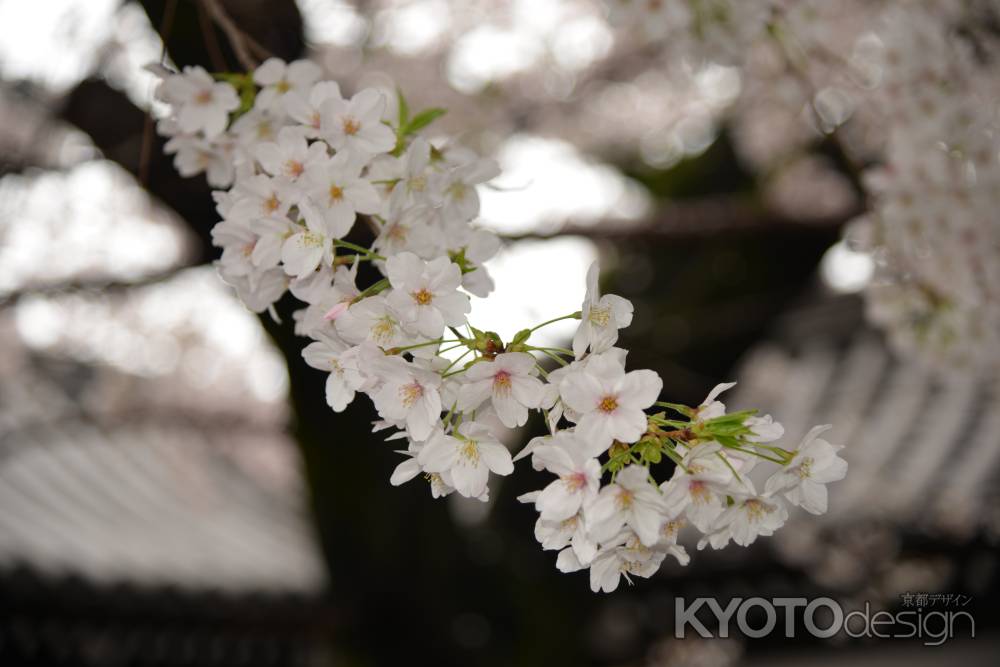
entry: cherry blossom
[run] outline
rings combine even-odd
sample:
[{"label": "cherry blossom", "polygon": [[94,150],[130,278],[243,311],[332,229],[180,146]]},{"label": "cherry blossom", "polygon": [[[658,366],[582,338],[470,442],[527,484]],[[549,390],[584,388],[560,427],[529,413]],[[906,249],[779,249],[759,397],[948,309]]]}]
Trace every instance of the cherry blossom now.
[{"label": "cherry blossom", "polygon": [[651,369],[627,372],[610,357],[595,358],[584,370],[568,374],[560,383],[559,390],[564,402],[578,414],[577,430],[583,437],[610,446],[613,440],[631,443],[639,439],[646,429],[647,422],[644,410],[654,404],[662,388],[662,380]]},{"label": "cherry blossom", "polygon": [[387,302],[399,315],[404,327],[429,338],[436,338],[442,334],[446,326],[457,326],[463,324],[471,307],[468,296],[457,291],[461,284],[461,270],[446,257],[439,257],[428,263],[410,252],[403,252],[389,258],[386,263],[388,279],[394,290],[387,296]]},{"label": "cherry blossom", "polygon": [[322,74],[321,68],[313,62],[306,60],[300,60],[288,64],[277,58],[272,57],[263,62],[253,73],[253,80],[262,87],[257,96],[257,104],[260,108],[268,110],[278,109],[284,112],[285,108],[286,95],[290,93],[304,93],[319,79]]},{"label": "cherry blossom", "polygon": [[[498,175],[497,164],[451,142],[435,143],[408,128],[404,114],[395,122],[384,117],[387,99],[379,90],[365,89],[344,100],[339,83],[319,80],[320,68],[310,62],[269,59],[250,75],[185,70],[181,75],[155,69],[164,79],[158,95],[171,106],[172,114],[156,123],[181,174],[208,176],[221,221],[212,229],[212,241],[223,252],[215,265],[250,310],[275,314],[274,303],[288,293],[303,304],[293,315],[296,333],[306,339],[302,355],[310,366],[326,373],[325,400],[335,412],[343,411],[360,393],[369,397],[379,417],[373,430],[405,446],[389,480],[392,486],[423,478],[435,499],[454,493],[486,502],[490,496],[490,475],[512,475],[515,461],[530,457],[532,467],[548,477],[542,488],[519,497],[538,511],[534,532],[543,549],[557,551],[555,566],[561,573],[589,569],[592,590],[611,593],[625,576],[650,577],[667,559],[685,566],[684,525],[703,534],[698,547],[750,543],[779,529],[787,517],[785,500],[815,514],[827,508],[826,484],[843,477],[847,466],[816,429],[792,452],[772,444],[784,435],[781,424],[750,409],[729,414],[718,396],[733,383],[718,385],[697,408],[658,400],[664,383],[652,369],[627,370],[627,351],[613,346],[634,315],[632,304],[619,296],[599,294],[597,263],[586,272],[586,295],[579,311],[553,317],[506,340],[469,322],[472,295],[487,299],[494,286],[485,264],[501,248],[497,235],[474,224],[479,211],[478,187]],[[538,346],[536,330],[567,318],[580,321],[570,349]],[[505,444],[534,412],[541,412],[551,435],[536,437],[513,459]],[[762,495],[757,495],[748,475],[758,464],[776,466]],[[253,105],[238,110],[237,89]]]},{"label": "cherry blossom", "polygon": [[458,407],[462,410],[473,410],[487,400],[491,400],[493,406],[504,425],[511,428],[524,425],[528,417],[529,409],[537,408],[540,404],[544,388],[542,383],[537,378],[536,359],[529,354],[521,352],[499,354],[491,361],[483,361],[473,366],[464,374],[465,383],[458,397]]},{"label": "cherry blossom", "polygon": [[593,352],[602,352],[612,347],[618,338],[618,330],[627,327],[631,323],[633,311],[632,304],[625,299],[615,295],[600,295],[598,284],[598,267],[595,262],[588,270],[586,295],[581,310],[581,323],[573,339],[573,351],[579,360],[588,347]]},{"label": "cherry blossom", "polygon": [[462,496],[477,498],[486,491],[489,473],[508,475],[514,471],[509,451],[493,437],[488,428],[475,422],[465,422],[450,436],[438,431],[430,438],[421,450],[418,459],[424,470],[433,473],[449,473],[455,488]]},{"label": "cherry blossom", "polygon": [[795,455],[787,465],[773,474],[765,483],[765,495],[780,493],[792,504],[801,507],[812,514],[822,514],[827,511],[828,499],[826,484],[841,480],[847,475],[848,463],[836,454],[843,446],[835,446],[818,436],[830,429],[830,425],[815,426],[804,438],[795,451]]}]

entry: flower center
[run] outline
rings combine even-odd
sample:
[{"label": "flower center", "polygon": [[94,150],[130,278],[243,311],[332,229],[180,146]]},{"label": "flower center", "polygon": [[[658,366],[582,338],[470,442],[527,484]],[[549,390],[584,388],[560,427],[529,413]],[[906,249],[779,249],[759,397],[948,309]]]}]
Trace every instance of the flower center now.
[{"label": "flower center", "polygon": [[505,370],[501,370],[494,375],[493,386],[494,393],[505,395],[509,394],[511,389],[511,380],[510,373]]},{"label": "flower center", "polygon": [[619,510],[624,510],[630,508],[634,502],[634,493],[628,490],[623,488],[620,489],[616,499],[616,504]]},{"label": "flower center", "polygon": [[277,195],[272,193],[270,197],[263,202],[262,207],[265,212],[269,214],[277,210],[280,205],[280,201],[278,200]]},{"label": "flower center", "polygon": [[408,188],[410,191],[421,192],[426,189],[427,181],[424,176],[416,176],[418,177],[411,178],[408,182]]},{"label": "flower center", "polygon": [[569,474],[562,476],[562,480],[569,492],[578,492],[586,486],[587,480],[586,474],[582,472],[574,472]]},{"label": "flower center", "polygon": [[305,247],[318,247],[322,246],[325,237],[310,231],[304,231],[301,236],[301,244]]},{"label": "flower center", "polygon": [[416,303],[421,306],[428,306],[433,300],[433,294],[425,288],[421,288],[420,290],[411,292],[411,296]]},{"label": "flower center", "polygon": [[321,117],[318,112],[314,112],[310,117],[310,124],[314,129],[319,129],[321,125]]},{"label": "flower center", "polygon": [[609,394],[601,399],[598,405],[598,409],[606,413],[612,413],[617,409],[618,405],[617,397]]},{"label": "flower center", "polygon": [[763,519],[764,516],[771,511],[765,504],[754,498],[752,498],[745,501],[743,507],[748,517],[749,521],[753,522],[757,522]]},{"label": "flower center", "polygon": [[332,184],[329,188],[328,192],[331,205],[332,204],[341,201],[343,198],[343,189],[336,184]]},{"label": "flower center", "polygon": [[405,242],[408,235],[408,227],[399,223],[391,225],[386,232],[388,238],[401,242]]},{"label": "flower center", "polygon": [[805,457],[801,462],[797,472],[800,478],[805,479],[811,477],[812,473],[811,469],[814,463],[814,459],[811,457]]},{"label": "flower center", "polygon": [[664,538],[669,539],[673,539],[677,534],[681,528],[685,525],[685,521],[682,519],[677,519],[666,522],[663,527],[661,532]]},{"label": "flower center", "polygon": [[281,79],[275,86],[276,91],[282,94],[287,93],[291,88],[291,84],[285,79]]},{"label": "flower center", "polygon": [[213,95],[211,90],[206,89],[200,91],[195,95],[194,99],[197,104],[203,105],[207,105],[213,101]]},{"label": "flower center", "polygon": [[343,132],[347,135],[356,135],[361,128],[360,122],[353,118],[348,116],[343,118],[342,123]]},{"label": "flower center", "polygon": [[461,457],[467,461],[471,465],[477,465],[479,461],[479,455],[477,442],[473,440],[467,440],[462,443],[459,453]]},{"label": "flower center", "polygon": [[405,408],[410,408],[424,395],[424,389],[420,383],[416,381],[412,382],[402,386],[399,391],[402,404]]},{"label": "flower center", "polygon": [[467,194],[468,188],[465,183],[457,182],[448,187],[448,192],[455,201],[460,201],[464,200]]},{"label": "flower center", "polygon": [[390,344],[393,339],[395,334],[396,324],[389,315],[385,315],[375,320],[371,328],[371,332],[374,342],[382,346]]},{"label": "flower center", "polygon": [[288,160],[285,165],[286,172],[292,177],[295,178],[299,177],[304,171],[304,166],[301,162],[294,160]]},{"label": "flower center", "polygon": [[706,504],[710,499],[710,491],[705,482],[698,480],[690,482],[689,487],[689,493],[693,502],[696,504]]},{"label": "flower center", "polygon": [[595,305],[590,308],[588,318],[591,323],[599,327],[605,327],[609,324],[611,315],[611,308],[598,306]]}]

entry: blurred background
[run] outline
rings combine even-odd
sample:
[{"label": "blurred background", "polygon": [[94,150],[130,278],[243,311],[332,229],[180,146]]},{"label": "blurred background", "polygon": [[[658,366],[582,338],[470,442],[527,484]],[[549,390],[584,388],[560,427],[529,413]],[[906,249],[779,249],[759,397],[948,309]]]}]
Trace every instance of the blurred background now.
[{"label": "blurred background", "polygon": [[[1000,413],[994,378],[969,371],[942,377],[891,352],[882,334],[866,325],[861,293],[873,274],[872,260],[841,242],[844,224],[864,208],[857,173],[821,121],[846,122],[850,106],[831,92],[815,122],[803,122],[801,96],[775,81],[766,54],[743,54],[739,62],[683,61],[661,45],[627,38],[607,21],[603,5],[587,0],[235,0],[222,3],[237,25],[283,59],[312,56],[349,91],[367,85],[403,88],[413,108],[448,107],[437,129],[500,161],[504,174],[483,193],[482,222],[506,237],[505,249],[489,266],[498,286],[487,310],[477,305],[471,319],[505,337],[550,315],[578,310],[590,261],[602,259],[604,289],[633,300],[637,317],[622,337],[632,366],[658,370],[670,400],[696,405],[719,380],[741,381],[729,403],[773,412],[794,442],[814,423],[832,423],[831,441],[845,443],[851,474],[832,488],[829,516],[803,518],[750,548],[698,553],[688,568],[668,564],[654,577],[608,595],[591,594],[585,574],[561,575],[533,538],[534,511],[514,499],[541,483],[526,467],[512,478],[494,480],[491,502],[433,501],[421,485],[388,486],[398,455],[370,431],[373,409],[363,399],[336,416],[322,399],[325,375],[306,367],[291,328],[291,301],[279,302],[280,322],[248,312],[215,274],[209,231],[217,220],[207,183],[179,177],[148,120],[155,80],[140,67],[153,60],[235,71],[239,64],[200,3],[190,0],[0,0],[0,665],[90,665],[707,665],[940,664],[944,658],[991,666],[1000,654],[997,541],[1000,536]],[[926,649],[917,640],[767,639],[673,639],[675,596],[831,596],[846,606],[898,610],[904,593],[964,594],[976,621],[976,637]],[[854,39],[867,16],[862,2],[823,2],[832,38]]]}]

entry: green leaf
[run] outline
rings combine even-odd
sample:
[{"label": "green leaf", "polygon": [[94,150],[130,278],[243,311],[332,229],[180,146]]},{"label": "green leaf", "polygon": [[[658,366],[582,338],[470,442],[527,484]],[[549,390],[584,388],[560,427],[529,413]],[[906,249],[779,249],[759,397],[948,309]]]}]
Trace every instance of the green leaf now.
[{"label": "green leaf", "polygon": [[405,135],[413,134],[427,126],[440,117],[447,113],[446,109],[440,108],[429,108],[419,113],[409,121],[405,129]]},{"label": "green leaf", "polygon": [[399,87],[397,87],[398,119],[397,128],[400,129],[405,128],[409,121],[409,109],[408,104],[402,91]]},{"label": "green leaf", "polygon": [[725,447],[730,448],[734,448],[739,447],[739,442],[733,437],[725,435],[717,435],[715,438],[719,443]]},{"label": "green leaf", "polygon": [[685,416],[691,417],[693,413],[693,409],[685,405],[666,402],[657,402],[655,405],[668,408]]},{"label": "green leaf", "polygon": [[523,329],[515,334],[511,342],[513,344],[519,344],[524,342],[530,338],[532,332],[531,329]]}]

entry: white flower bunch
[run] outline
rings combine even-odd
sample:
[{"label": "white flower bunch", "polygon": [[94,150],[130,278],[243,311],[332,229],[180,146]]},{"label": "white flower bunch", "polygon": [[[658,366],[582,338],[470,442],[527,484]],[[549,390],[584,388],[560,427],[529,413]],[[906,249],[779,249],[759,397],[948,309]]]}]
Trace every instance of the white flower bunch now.
[{"label": "white flower bunch", "polygon": [[[804,0],[605,0],[611,22],[621,25],[630,43],[648,39],[676,61],[743,65],[744,90],[734,115],[744,151],[768,169],[768,160],[789,163],[792,151],[807,151],[819,137],[836,132],[848,164],[874,165],[855,175],[869,210],[850,225],[847,241],[874,259],[876,275],[865,292],[868,320],[886,332],[894,347],[906,356],[943,371],[971,369],[995,373],[1000,366],[1000,226],[996,212],[1000,187],[1000,40],[989,26],[997,23],[997,3],[974,1],[891,0],[887,2]],[[809,119],[796,130],[787,125],[801,118]]]},{"label": "white flower bunch", "polygon": [[[827,510],[826,484],[843,478],[847,465],[815,429],[795,451],[770,444],[784,433],[780,425],[751,411],[728,414],[717,396],[732,385],[719,385],[700,407],[659,402],[662,380],[651,370],[625,370],[626,351],[617,347],[619,330],[631,324],[634,307],[622,297],[599,294],[597,264],[588,271],[586,295],[580,310],[520,331],[509,342],[468,322],[471,295],[487,297],[493,284],[483,265],[499,248],[497,236],[472,224],[480,211],[476,186],[498,175],[497,165],[456,146],[431,144],[417,133],[444,111],[431,109],[412,116],[401,95],[395,122],[386,119],[387,98],[371,88],[346,99],[335,82],[321,81],[318,68],[304,61],[288,64],[271,59],[250,75],[210,75],[197,67],[166,75],[158,93],[174,112],[159,124],[182,174],[204,170],[213,184],[220,217],[212,236],[222,250],[219,272],[253,311],[267,310],[287,289],[306,306],[296,313],[296,332],[312,340],[302,352],[308,364],[327,373],[326,400],[339,413],[361,392],[370,398],[380,418],[375,430],[393,429],[389,439],[405,442],[404,459],[389,477],[393,486],[423,476],[435,498],[452,494],[487,501],[491,475],[511,475],[515,461],[529,457],[534,467],[555,476],[545,488],[521,498],[537,508],[536,536],[545,549],[559,550],[557,565],[562,572],[590,568],[592,590],[614,591],[623,575],[651,576],[668,554],[684,565],[689,558],[677,535],[688,522],[704,535],[699,546],[747,545],[784,524],[788,503],[817,514]],[[566,318],[581,321],[570,349],[532,345],[531,338],[538,329]],[[541,413],[551,435],[534,439],[514,459],[504,443],[511,430],[525,425],[532,411]],[[748,473],[762,460],[778,466],[758,493]],[[363,287],[356,283],[361,262],[372,263],[384,277]],[[361,220],[371,228],[368,246],[344,239]],[[652,468],[673,461],[673,476],[657,482]]]},{"label": "white flower bunch", "polygon": [[885,140],[883,162],[865,173],[865,185],[872,198],[872,211],[855,222],[848,237],[877,259],[877,277],[867,293],[869,318],[886,329],[897,348],[937,367],[996,371],[1000,366],[1000,225],[996,213],[1000,183],[1000,84],[995,65],[1000,48],[996,35],[964,28],[977,25],[975,17],[947,4],[917,3],[887,10],[877,32],[877,42],[865,42],[867,58],[862,64],[881,73],[880,83],[871,96],[882,125],[877,128]]},{"label": "white flower bunch", "polygon": [[604,0],[611,23],[627,29],[632,33],[652,43],[670,42],[673,50],[698,60],[708,60],[724,64],[740,64],[745,59],[749,46],[764,33],[773,9],[784,4],[778,0]]}]

